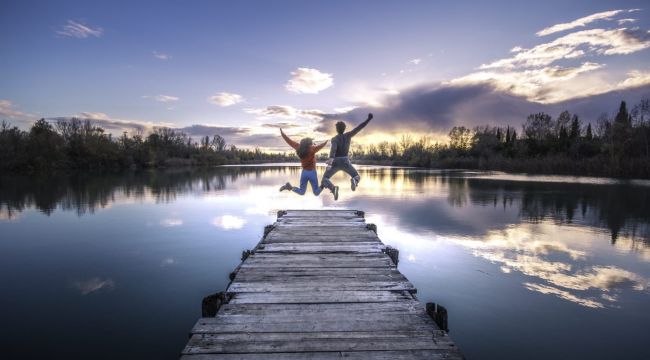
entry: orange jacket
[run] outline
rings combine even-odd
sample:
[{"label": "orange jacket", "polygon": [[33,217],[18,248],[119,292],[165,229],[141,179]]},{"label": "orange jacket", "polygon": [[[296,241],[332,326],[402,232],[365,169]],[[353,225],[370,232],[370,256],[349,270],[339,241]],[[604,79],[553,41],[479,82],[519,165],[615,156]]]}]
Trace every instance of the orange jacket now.
[{"label": "orange jacket", "polygon": [[[300,159],[303,170],[316,170],[316,163],[315,154],[323,148],[327,144],[327,140],[321,144],[316,146],[312,145],[309,150],[308,155]],[[284,139],[292,148],[296,150],[299,148],[300,144],[296,142],[291,139],[281,130],[281,134]]]}]

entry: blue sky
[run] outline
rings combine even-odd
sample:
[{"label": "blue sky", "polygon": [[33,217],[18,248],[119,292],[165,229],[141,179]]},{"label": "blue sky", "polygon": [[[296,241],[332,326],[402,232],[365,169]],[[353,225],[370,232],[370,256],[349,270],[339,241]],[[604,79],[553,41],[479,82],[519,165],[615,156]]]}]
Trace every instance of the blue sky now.
[{"label": "blue sky", "polygon": [[[490,93],[505,94],[531,104],[530,108],[650,85],[650,17],[644,1],[446,2],[422,1],[231,1],[3,1],[0,5],[0,118],[23,126],[38,117],[50,118],[80,116],[113,123],[112,130],[133,125],[187,127],[196,124],[223,128],[223,132],[246,145],[257,138],[264,146],[273,147],[274,124],[288,125],[295,135],[327,136],[326,121],[338,117],[355,122],[367,111],[386,114],[371,131],[386,136],[398,132],[445,134],[444,126],[473,121],[472,99],[454,98],[455,107],[433,119],[397,111],[405,96],[421,96],[448,87],[490,86]],[[539,50],[534,48],[585,30],[601,32],[581,33]],[[549,54],[551,63],[538,63]],[[524,49],[511,52],[517,46]]]}]

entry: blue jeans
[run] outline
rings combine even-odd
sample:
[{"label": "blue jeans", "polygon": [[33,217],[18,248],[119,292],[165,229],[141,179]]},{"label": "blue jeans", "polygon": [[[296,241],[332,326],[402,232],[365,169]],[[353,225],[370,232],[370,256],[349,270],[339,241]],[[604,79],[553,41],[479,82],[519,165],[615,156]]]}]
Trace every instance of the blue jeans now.
[{"label": "blue jeans", "polygon": [[321,193],[322,189],[319,187],[318,183],[317,170],[307,170],[303,169],[301,173],[300,183],[300,187],[293,187],[292,191],[300,195],[304,195],[306,191],[308,181],[311,185],[313,193],[317,196]]}]

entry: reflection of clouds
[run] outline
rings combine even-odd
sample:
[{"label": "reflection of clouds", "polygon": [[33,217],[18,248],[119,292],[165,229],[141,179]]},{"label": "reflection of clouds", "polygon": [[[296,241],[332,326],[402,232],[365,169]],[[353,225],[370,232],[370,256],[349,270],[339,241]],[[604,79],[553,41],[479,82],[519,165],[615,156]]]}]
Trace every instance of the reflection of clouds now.
[{"label": "reflection of clouds", "polygon": [[170,257],[169,257],[162,260],[161,265],[163,267],[170,266],[176,264],[177,262],[174,258]]},{"label": "reflection of clouds", "polygon": [[[544,226],[548,226],[552,229],[556,226],[547,222],[536,225],[526,224],[510,227],[504,230],[492,231],[480,240],[461,238],[447,238],[451,241],[471,250],[472,254],[500,265],[501,271],[505,273],[515,271],[537,279],[542,283],[525,282],[523,286],[532,291],[553,295],[586,307],[604,307],[599,301],[572,293],[593,290],[601,292],[600,297],[610,302],[615,302],[619,296],[615,292],[627,288],[639,291],[645,290],[648,286],[646,280],[634,273],[615,266],[602,266],[598,265],[578,268],[575,260],[582,260],[586,258],[586,252],[569,247],[566,241],[569,237],[558,236]],[[560,260],[564,257],[574,262]],[[544,236],[553,236],[550,239]]]},{"label": "reflection of clouds", "polygon": [[241,229],[247,221],[242,218],[231,215],[222,215],[224,216],[217,217],[212,220],[212,224],[215,226],[220,227],[226,230],[237,229]]},{"label": "reflection of clouds", "polygon": [[113,280],[109,278],[104,279],[97,277],[95,277],[90,279],[84,280],[75,281],[72,283],[72,287],[78,290],[82,294],[80,295],[85,295],[104,289],[108,291],[113,290],[115,286],[115,284]]},{"label": "reflection of clouds", "polygon": [[160,225],[164,227],[170,227],[179,226],[183,224],[183,220],[182,219],[174,218],[167,218],[160,221]]},{"label": "reflection of clouds", "polygon": [[575,303],[584,306],[592,308],[604,308],[603,304],[597,301],[576,296],[568,292],[551,286],[529,283],[524,283],[524,286],[529,290],[538,292],[543,294],[547,294],[554,295],[558,297]]}]

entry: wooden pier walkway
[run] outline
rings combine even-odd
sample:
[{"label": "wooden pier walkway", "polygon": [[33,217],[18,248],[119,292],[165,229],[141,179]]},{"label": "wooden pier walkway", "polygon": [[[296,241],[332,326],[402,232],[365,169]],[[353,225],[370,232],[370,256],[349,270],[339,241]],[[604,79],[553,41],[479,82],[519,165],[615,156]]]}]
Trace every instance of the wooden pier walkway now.
[{"label": "wooden pier walkway", "polygon": [[192,328],[189,341],[181,354],[182,360],[233,359],[462,359],[462,355],[445,331],[439,329],[446,327],[446,309],[430,304],[424,305],[414,296],[416,289],[397,269],[397,252],[380,241],[376,234],[376,226],[366,223],[362,211],[346,210],[290,210],[278,212],[278,221],[265,229],[265,236],[253,251],[244,251],[242,263],[231,274],[231,282],[226,292],[213,295],[203,300],[203,315]]}]

